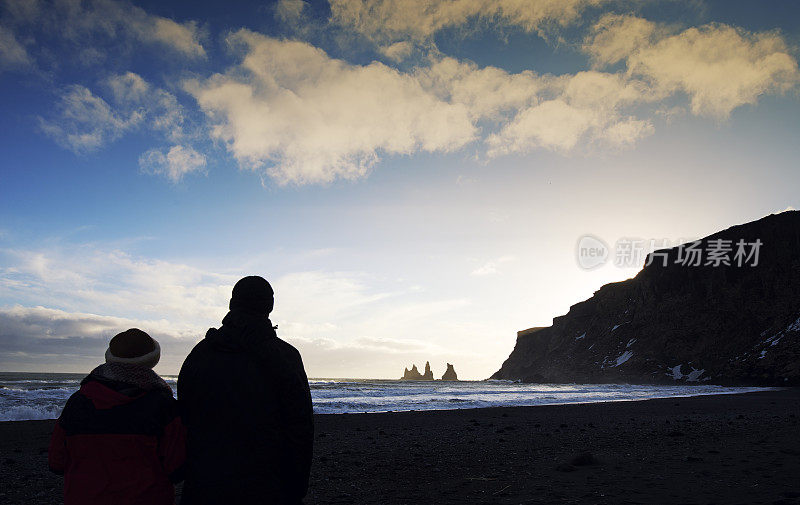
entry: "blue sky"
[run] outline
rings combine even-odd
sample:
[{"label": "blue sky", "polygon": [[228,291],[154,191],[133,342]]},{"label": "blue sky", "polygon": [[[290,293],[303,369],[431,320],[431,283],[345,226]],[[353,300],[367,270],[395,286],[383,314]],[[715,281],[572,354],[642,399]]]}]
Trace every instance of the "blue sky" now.
[{"label": "blue sky", "polygon": [[462,378],[482,379],[496,370],[514,346],[516,330],[549,323],[604,284],[633,276],[641,265],[581,270],[574,257],[577,240],[588,233],[612,245],[622,238],[680,241],[798,206],[800,6],[795,2],[599,0],[488,1],[339,0],[238,3],[235,9],[212,2],[33,1],[4,0],[0,20],[0,369],[82,371],[99,361],[108,337],[130,326],[140,326],[160,340],[165,352],[157,371],[174,374],[191,346],[223,317],[232,285],[241,275],[261,274],[274,283],[279,334],[301,349],[309,375],[319,377],[396,377],[404,367],[430,360],[436,375],[452,362]]}]

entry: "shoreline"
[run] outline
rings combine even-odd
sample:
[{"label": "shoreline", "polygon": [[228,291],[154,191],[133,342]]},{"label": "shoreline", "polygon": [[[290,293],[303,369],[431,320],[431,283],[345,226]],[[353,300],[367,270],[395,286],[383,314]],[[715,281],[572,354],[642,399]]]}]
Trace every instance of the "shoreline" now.
[{"label": "shoreline", "polygon": [[[800,387],[754,386],[740,386],[744,388],[748,387],[759,388],[754,391],[731,391],[667,396],[661,397],[621,399],[590,401],[573,401],[554,403],[547,403],[532,405],[514,405],[454,408],[446,409],[437,408],[427,409],[394,410],[361,412],[315,412],[314,416],[370,415],[389,414],[439,412],[464,411],[500,409],[519,409],[573,405],[611,404],[616,403],[641,402],[658,400],[681,399],[700,397],[732,395],[743,395],[773,391],[792,390],[797,389],[800,396]],[[6,420],[0,421],[0,426],[7,423],[48,422],[54,422],[56,418],[41,419]]]},{"label": "shoreline", "polygon": [[[800,505],[800,438],[800,388],[787,388],[778,390],[610,402],[354,414],[316,414],[315,453],[307,505],[335,503],[367,504],[456,503],[472,504],[523,503],[657,504],[662,503],[726,504],[730,503]],[[46,471],[46,449],[54,420],[0,422],[0,502],[61,504],[61,478]]]},{"label": "shoreline", "polygon": [[[371,379],[358,381],[357,386],[366,388],[356,402],[347,397],[347,381],[328,379],[322,381],[311,379],[315,414],[382,413],[404,411],[436,411],[517,406],[533,406],[601,403],[726,394],[738,394],[747,392],[772,390],[787,386],[727,386],[703,384],[676,384],[666,385],[636,384],[557,384],[519,383],[495,384],[502,381],[447,381],[443,382],[388,380]],[[40,378],[18,377],[8,380],[10,394],[3,393],[6,387],[0,388],[0,422],[55,419],[74,388],[78,385],[63,379],[63,374],[54,374],[54,378]],[[34,386],[14,386],[19,382],[36,382]],[[48,397],[48,389],[52,389],[56,392]],[[46,404],[40,401],[41,396],[47,399]],[[56,387],[47,387],[54,382]],[[176,385],[171,381],[174,392]],[[386,395],[392,396],[387,402]],[[41,387],[40,382],[48,383]]]},{"label": "shoreline", "polygon": [[[616,399],[610,400],[586,401],[576,401],[545,403],[533,405],[514,405],[454,408],[444,409],[439,408],[425,409],[394,410],[363,412],[314,413],[315,416],[329,416],[379,414],[385,414],[415,412],[419,413],[432,412],[469,411],[473,410],[498,409],[532,408],[571,405],[584,405],[635,402],[642,402],[656,400],[681,399],[699,397],[733,395],[741,395],[795,389],[794,387],[760,386],[740,386],[744,388],[758,388],[753,391],[732,391],[679,395],[647,398]],[[0,421],[1,422],[25,422],[23,421]],[[800,387],[796,388],[800,392]]]}]

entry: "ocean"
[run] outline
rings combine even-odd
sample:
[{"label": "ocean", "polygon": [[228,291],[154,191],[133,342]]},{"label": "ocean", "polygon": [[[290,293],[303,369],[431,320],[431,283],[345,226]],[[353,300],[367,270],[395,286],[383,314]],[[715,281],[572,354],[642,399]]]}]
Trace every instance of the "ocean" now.
[{"label": "ocean", "polygon": [[[507,406],[527,406],[553,404],[640,400],[644,399],[734,393],[767,390],[771,388],[745,387],[728,387],[708,385],[683,385],[667,386],[588,384],[526,384],[504,381],[417,382],[391,380],[342,379],[309,379],[314,407],[316,413],[354,413],[419,410],[439,410]],[[83,374],[23,373],[0,372],[0,421],[7,421],[57,418],[68,397],[78,389]],[[177,376],[164,376],[165,380],[176,390]]]}]

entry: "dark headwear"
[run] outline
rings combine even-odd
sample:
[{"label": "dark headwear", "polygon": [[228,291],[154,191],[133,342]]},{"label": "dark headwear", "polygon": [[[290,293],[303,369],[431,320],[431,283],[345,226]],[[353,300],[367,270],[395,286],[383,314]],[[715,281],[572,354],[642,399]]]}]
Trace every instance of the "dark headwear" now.
[{"label": "dark headwear", "polygon": [[230,310],[238,310],[257,315],[267,315],[272,311],[274,303],[274,293],[269,283],[263,278],[259,276],[247,276],[238,281],[233,288],[232,295],[229,306]]},{"label": "dark headwear", "polygon": [[106,363],[123,363],[139,365],[149,368],[153,368],[158,362],[160,358],[160,347],[157,341],[149,336],[147,333],[137,328],[131,328],[114,336],[111,340],[105,355]]}]

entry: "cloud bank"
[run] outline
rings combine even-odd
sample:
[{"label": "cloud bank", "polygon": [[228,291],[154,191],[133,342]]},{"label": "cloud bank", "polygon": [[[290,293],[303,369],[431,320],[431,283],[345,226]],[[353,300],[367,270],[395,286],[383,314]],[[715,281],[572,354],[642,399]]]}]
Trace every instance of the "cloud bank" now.
[{"label": "cloud bank", "polygon": [[[57,364],[78,371],[98,362],[111,336],[130,327],[140,327],[162,342],[162,373],[176,373],[184,357],[210,326],[218,326],[225,313],[233,284],[242,276],[254,272],[219,273],[179,263],[139,258],[118,250],[86,245],[70,247],[51,247],[45,250],[0,250],[0,292],[0,367],[9,362],[37,369]],[[443,349],[432,337],[451,333],[454,314],[468,303],[465,299],[424,299],[416,290],[397,283],[392,290],[381,287],[375,278],[361,272],[301,271],[285,272],[270,278],[277,297],[272,321],[279,325],[279,335],[300,349],[310,375],[348,375],[357,370],[364,376],[383,376],[387,370],[401,370],[406,361],[426,359],[452,360],[457,355],[475,361],[477,354],[468,350]]]},{"label": "cloud bank", "polygon": [[165,328],[163,321],[138,320],[87,313],[73,313],[40,306],[30,307],[0,307],[0,365],[6,370],[12,370],[18,367],[48,371],[57,368],[86,373],[104,360],[104,353],[110,339],[116,334],[129,328],[136,327],[144,328],[162,346],[162,356],[157,369],[172,373],[178,369],[183,358],[191,348],[194,341],[176,338],[170,328]]},{"label": "cloud bank", "polygon": [[281,184],[325,183],[338,178],[352,179],[366,175],[383,154],[411,154],[415,152],[447,152],[460,148],[475,138],[476,131],[464,106],[440,100],[426,91],[414,77],[377,62],[366,65],[355,65],[328,56],[324,51],[304,42],[280,40],[242,29],[231,36],[228,41],[241,57],[241,63],[224,74],[217,74],[208,79],[189,81],[185,86],[210,118],[212,137],[225,143],[232,154],[243,166],[256,169],[261,168]]},{"label": "cloud bank", "polygon": [[691,113],[725,120],[735,108],[748,104],[755,104],[760,96],[767,94],[782,94],[797,85],[800,80],[797,63],[781,35],[776,32],[763,32],[755,33],[723,24],[710,24],[673,33],[667,27],[633,16],[606,15],[594,26],[592,35],[587,39],[584,49],[600,67],[624,61],[630,78],[637,78],[647,83],[656,94],[665,97],[680,93],[688,94]]}]

